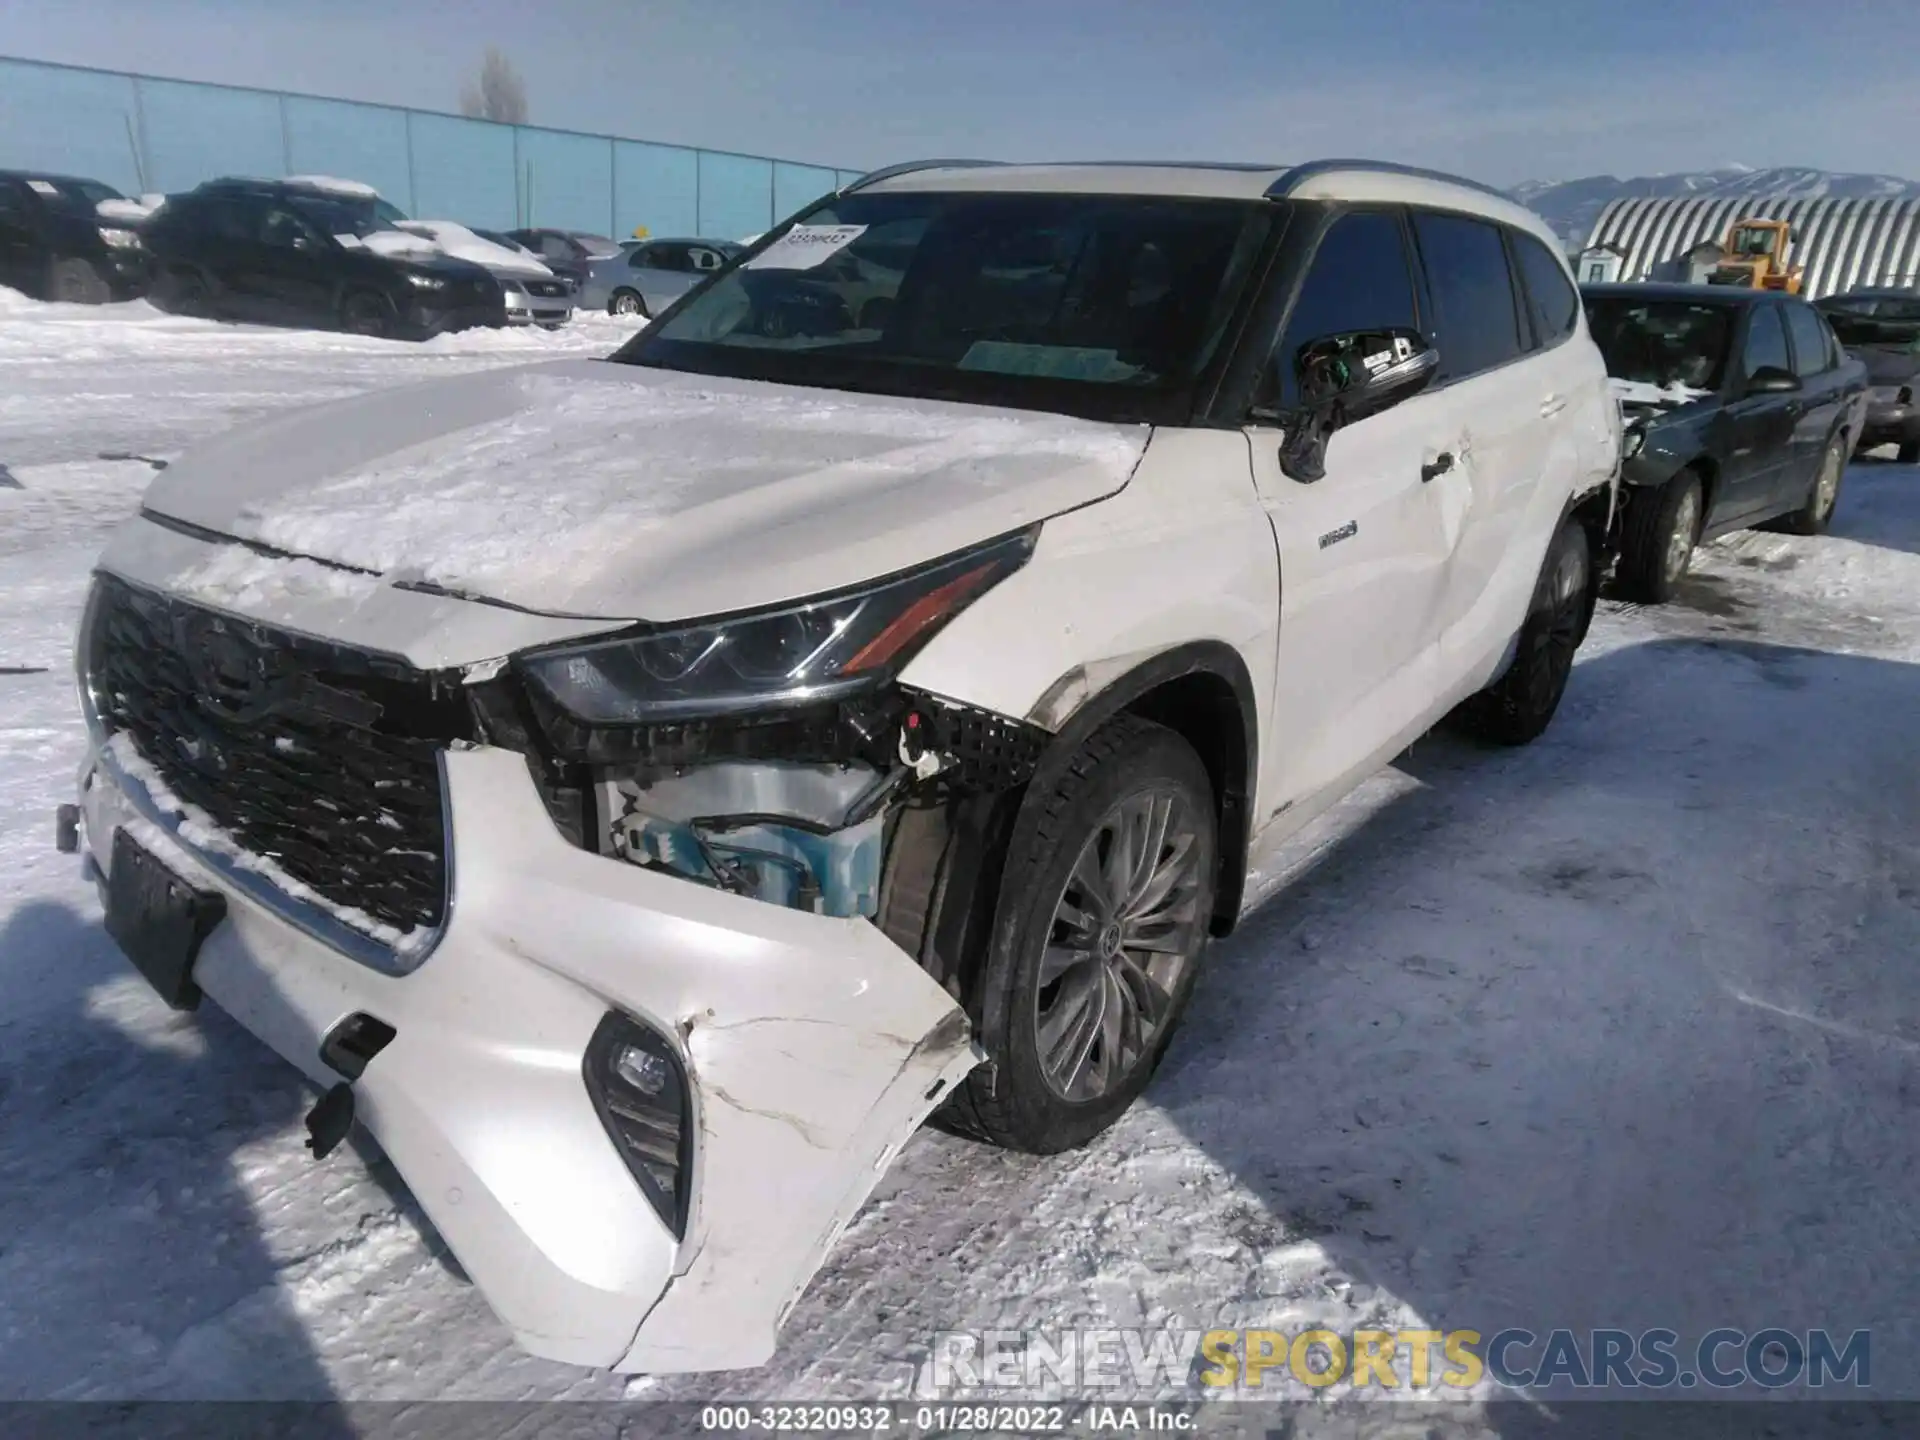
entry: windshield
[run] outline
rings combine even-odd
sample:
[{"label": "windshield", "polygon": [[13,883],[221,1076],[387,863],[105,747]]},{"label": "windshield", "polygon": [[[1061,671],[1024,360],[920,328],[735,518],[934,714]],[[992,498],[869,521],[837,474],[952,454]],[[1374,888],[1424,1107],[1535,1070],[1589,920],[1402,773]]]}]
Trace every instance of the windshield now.
[{"label": "windshield", "polygon": [[606,258],[620,253],[620,245],[610,238],[586,232],[569,232],[573,240],[595,258]]},{"label": "windshield", "polygon": [[28,185],[46,199],[65,209],[91,210],[104,200],[124,199],[120,192],[100,182],[75,179],[43,180],[28,180]]},{"label": "windshield", "polygon": [[399,208],[381,198],[364,198],[343,194],[289,194],[288,202],[327,234],[338,236],[350,235],[363,238],[378,231],[399,229],[407,217]]},{"label": "windshield", "polygon": [[1591,298],[1586,302],[1591,332],[1602,353],[1610,376],[1664,387],[1676,384],[1704,390],[1717,389],[1723,379],[1735,314],[1730,307],[1677,301],[1649,301],[1621,298]]},{"label": "windshield", "polygon": [[1889,349],[1920,353],[1920,297],[1842,297],[1821,307],[1836,336],[1844,346]]},{"label": "windshield", "polygon": [[1777,242],[1778,232],[1769,227],[1738,227],[1733,238],[1732,252],[1735,256],[1748,257],[1770,256]]},{"label": "windshield", "polygon": [[1111,418],[1157,418],[1195,378],[1218,347],[1253,258],[1276,210],[1273,204],[1128,196],[914,192],[837,197],[761,241],[754,251],[613,357],[631,363],[824,387],[977,401]]}]

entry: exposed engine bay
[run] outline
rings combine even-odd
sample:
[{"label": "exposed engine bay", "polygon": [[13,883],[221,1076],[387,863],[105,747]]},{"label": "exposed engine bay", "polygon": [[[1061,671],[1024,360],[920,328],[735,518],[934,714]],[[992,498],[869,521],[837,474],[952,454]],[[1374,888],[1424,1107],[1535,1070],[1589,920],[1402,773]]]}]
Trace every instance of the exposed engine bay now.
[{"label": "exposed engine bay", "polygon": [[713,720],[612,729],[584,727],[506,672],[469,684],[479,740],[525,752],[554,822],[581,848],[776,905],[834,917],[884,918],[892,853],[902,840],[941,852],[960,812],[973,812],[1025,784],[1051,736],[1039,726],[901,687],[821,706]]}]

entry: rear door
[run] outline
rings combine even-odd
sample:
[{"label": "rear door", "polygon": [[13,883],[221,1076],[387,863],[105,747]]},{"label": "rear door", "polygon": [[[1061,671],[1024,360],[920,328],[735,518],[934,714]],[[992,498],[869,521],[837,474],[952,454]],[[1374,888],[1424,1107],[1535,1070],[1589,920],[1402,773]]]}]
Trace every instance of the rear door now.
[{"label": "rear door", "polygon": [[[1278,543],[1283,580],[1272,744],[1262,745],[1263,793],[1275,796],[1281,809],[1347,785],[1425,710],[1434,692],[1438,614],[1447,546],[1444,491],[1422,480],[1422,467],[1457,442],[1458,412],[1445,395],[1419,395],[1337,431],[1328,442],[1324,478],[1310,483],[1290,478],[1280,467],[1283,426],[1256,423],[1248,428],[1255,482]],[[1287,414],[1299,404],[1291,357],[1315,338],[1363,330],[1420,327],[1402,216],[1396,209],[1351,210],[1333,219],[1318,244],[1274,345],[1261,404]]]},{"label": "rear door", "polygon": [[[1433,305],[1431,335],[1441,354],[1440,386],[1459,420],[1451,470],[1431,482],[1444,522],[1445,579],[1438,625],[1444,686],[1452,693],[1497,660],[1523,620],[1547,542],[1537,510],[1551,463],[1546,439],[1558,429],[1576,383],[1548,353],[1533,353],[1532,325],[1508,250],[1520,238],[1479,217],[1416,210],[1412,223]],[[1578,296],[1542,297],[1552,312],[1557,352]]]},{"label": "rear door", "polygon": [[1801,299],[1782,301],[1795,372],[1804,388],[1800,397],[1803,407],[1796,419],[1794,435],[1794,465],[1782,469],[1774,498],[1782,508],[1802,504],[1817,473],[1829,439],[1841,424],[1847,408],[1837,350],[1826,325],[1813,306]]},{"label": "rear door", "polygon": [[1767,299],[1747,307],[1738,367],[1732,379],[1733,397],[1727,406],[1729,460],[1707,521],[1708,529],[1733,527],[1767,511],[1799,467],[1794,448],[1796,428],[1805,405],[1799,393],[1746,395],[1745,387],[1762,368],[1792,372],[1793,361],[1780,303]]}]

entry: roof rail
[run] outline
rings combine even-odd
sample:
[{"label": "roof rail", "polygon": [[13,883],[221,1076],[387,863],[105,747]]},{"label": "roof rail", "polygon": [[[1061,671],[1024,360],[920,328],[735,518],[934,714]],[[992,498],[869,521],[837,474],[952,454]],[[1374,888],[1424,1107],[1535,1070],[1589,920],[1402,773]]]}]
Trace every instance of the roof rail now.
[{"label": "roof rail", "polygon": [[1292,167],[1265,191],[1267,198],[1280,199],[1290,195],[1310,180],[1324,173],[1340,171],[1359,171],[1389,174],[1437,181],[1462,186],[1514,203],[1512,197],[1492,186],[1443,172],[1389,162],[1357,159],[1324,159]]},{"label": "roof rail", "polygon": [[932,159],[899,163],[866,173],[838,190],[836,194],[845,195],[891,178],[923,170],[945,168],[977,168],[996,165],[1002,162],[977,159],[957,159]]}]

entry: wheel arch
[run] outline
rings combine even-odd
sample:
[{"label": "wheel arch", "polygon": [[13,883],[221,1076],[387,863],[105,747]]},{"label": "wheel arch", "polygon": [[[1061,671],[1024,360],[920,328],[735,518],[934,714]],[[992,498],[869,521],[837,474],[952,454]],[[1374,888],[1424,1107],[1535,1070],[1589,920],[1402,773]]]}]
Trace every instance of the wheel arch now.
[{"label": "wheel arch", "polygon": [[[1205,767],[1215,790],[1219,866],[1210,931],[1223,937],[1235,928],[1243,896],[1250,844],[1253,791],[1258,773],[1258,711],[1251,675],[1244,659],[1233,647],[1221,641],[1197,641],[1179,645],[1144,659],[1092,692],[1060,720],[1028,786],[1029,795],[1043,789],[1098,729],[1120,714],[1130,714],[1172,730],[1192,745]],[[1071,692],[1087,684],[1085,668],[1077,667],[1049,689],[1048,696]],[[1034,708],[1044,714],[1047,698]]]}]

